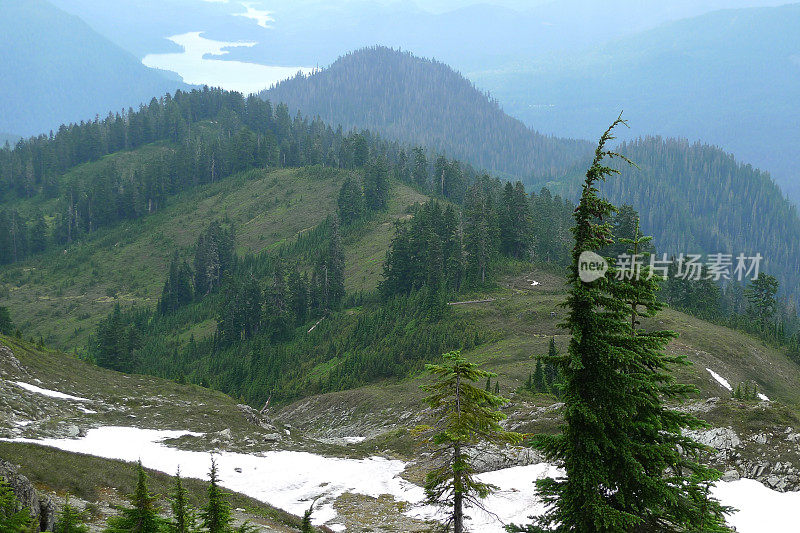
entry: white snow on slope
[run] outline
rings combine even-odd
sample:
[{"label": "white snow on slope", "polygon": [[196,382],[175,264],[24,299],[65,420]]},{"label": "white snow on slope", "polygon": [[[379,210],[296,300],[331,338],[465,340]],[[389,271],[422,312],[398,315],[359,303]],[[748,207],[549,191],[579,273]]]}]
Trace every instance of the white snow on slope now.
[{"label": "white snow on slope", "polygon": [[[733,390],[729,382],[724,378],[709,368],[705,368],[719,384],[731,392]],[[760,400],[765,401],[772,401],[764,394],[759,392],[757,395]]]},{"label": "white snow on slope", "polygon": [[[398,477],[406,466],[405,462],[377,457],[359,460],[327,457],[304,452],[275,451],[255,455],[227,452],[215,454],[223,486],[266,502],[295,514],[302,514],[314,498],[321,497],[316,506],[315,523],[331,525],[337,531],[343,529],[337,522],[333,502],[340,495],[349,492],[376,497],[386,493],[413,505],[407,515],[422,518],[436,518],[436,509],[423,504],[423,489]],[[128,427],[103,427],[89,430],[85,437],[78,439],[0,439],[9,441],[34,443],[73,452],[86,453],[106,458],[133,461],[140,459],[145,467],[172,474],[180,465],[183,475],[206,480],[210,461],[210,453],[180,450],[163,444],[164,439],[200,434],[184,431],[153,430]],[[795,531],[800,519],[800,493],[778,493],[753,480],[743,479],[732,482],[719,482],[712,492],[722,503],[740,509],[728,520],[740,533],[783,532]],[[500,489],[486,500],[486,505],[497,517],[472,509],[466,513],[473,518],[468,523],[472,530],[484,533],[503,533],[502,523],[528,523],[528,516],[545,511],[542,503],[535,495],[533,483],[542,476],[558,476],[562,473],[551,465],[541,463],[522,467],[514,467],[478,475],[479,480],[497,485]]]},{"label": "white snow on slope", "polygon": [[719,384],[731,392],[733,390],[729,382],[724,378],[709,368],[705,368]]},{"label": "white snow on slope", "polygon": [[44,395],[50,397],[60,399],[64,399],[76,401],[92,401],[89,399],[75,396],[52,390],[42,388],[23,382],[16,381],[11,383],[13,383],[22,388],[31,392]]},{"label": "white snow on slope", "polygon": [[[490,533],[504,533],[504,524],[524,524],[530,522],[529,516],[542,514],[545,510],[545,506],[534,490],[534,484],[537,479],[544,477],[559,477],[563,475],[563,471],[546,463],[514,467],[477,475],[478,480],[498,487],[497,491],[483,501],[485,507],[490,513],[473,507],[464,512],[469,518],[467,523],[469,530]],[[441,519],[440,509],[427,505],[421,505],[405,513],[409,516],[425,519]]]},{"label": "white snow on slope", "polygon": [[771,490],[757,481],[750,479],[741,479],[731,482],[721,482],[712,488],[712,494],[724,504],[739,509],[728,520],[730,525],[735,526],[737,531],[741,533],[757,533],[768,532],[772,533],[797,532],[800,521],[800,492],[790,492],[782,493]]},{"label": "white snow on slope", "polygon": [[[314,519],[317,524],[328,523],[336,518],[333,501],[347,491],[377,497],[383,494],[393,494],[396,499],[412,503],[420,501],[424,494],[421,488],[398,477],[405,467],[405,462],[377,457],[359,460],[326,457],[305,452],[275,451],[257,455],[226,452],[215,454],[223,487],[243,493],[300,516],[315,498],[321,497],[315,506]],[[111,459],[134,461],[140,459],[145,467],[171,474],[180,466],[183,475],[206,480],[210,464],[210,453],[187,451],[166,446],[162,441],[193,433],[186,431],[169,431],[144,429],[129,427],[102,427],[89,430],[84,438],[76,439],[10,439],[17,442],[35,443],[77,453],[85,453]]]}]

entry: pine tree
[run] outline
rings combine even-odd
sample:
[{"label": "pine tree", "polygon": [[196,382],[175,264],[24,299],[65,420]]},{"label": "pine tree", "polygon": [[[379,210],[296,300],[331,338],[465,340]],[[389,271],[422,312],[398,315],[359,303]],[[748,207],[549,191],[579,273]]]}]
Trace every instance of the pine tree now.
[{"label": "pine tree", "polygon": [[331,233],[328,250],[326,263],[327,307],[331,309],[338,308],[345,295],[345,260],[338,218],[334,215],[331,220]]},{"label": "pine tree", "polygon": [[360,219],[364,214],[365,208],[363,191],[361,186],[357,180],[351,177],[347,177],[340,190],[337,201],[338,207],[338,215],[344,225],[350,224]]},{"label": "pine tree", "polygon": [[80,511],[69,503],[69,497],[67,497],[65,503],[62,507],[59,516],[54,525],[53,533],[88,533],[89,529],[85,523],[84,512]]},{"label": "pine tree", "polygon": [[11,335],[14,330],[14,326],[8,308],[4,306],[0,306],[0,334],[7,335]]},{"label": "pine tree", "polygon": [[532,379],[532,390],[536,392],[545,392],[547,391],[542,363],[542,359],[537,356],[535,368]]},{"label": "pine tree", "polygon": [[308,302],[308,295],[307,278],[299,272],[297,265],[290,271],[288,281],[288,294],[290,307],[297,323],[304,323],[307,318],[309,305]]},{"label": "pine tree", "polygon": [[184,488],[180,474],[179,468],[175,477],[175,482],[171,493],[171,497],[170,501],[172,513],[172,518],[167,525],[167,530],[171,533],[193,533],[197,531],[196,524],[196,518],[194,510],[189,505],[187,499],[188,491]]},{"label": "pine tree", "polygon": [[314,529],[312,523],[313,503],[309,507],[304,513],[301,524],[300,531],[302,533],[314,533]]},{"label": "pine tree", "polygon": [[108,520],[107,533],[159,533],[164,523],[163,519],[159,516],[159,508],[157,504],[158,496],[150,493],[147,486],[147,476],[139,460],[136,467],[137,477],[137,486],[130,498],[131,507],[121,509],[121,515],[113,517]]},{"label": "pine tree", "polygon": [[777,307],[777,302],[775,297],[777,293],[779,284],[776,278],[763,272],[761,272],[756,279],[751,281],[747,286],[744,293],[748,303],[748,314],[753,318],[758,321],[762,329],[765,329],[768,322],[774,317]]},{"label": "pine tree", "polygon": [[219,485],[219,481],[215,459],[212,457],[209,475],[208,502],[201,512],[200,515],[202,526],[206,529],[208,533],[228,533],[232,525],[231,509],[225,498],[225,494]]},{"label": "pine tree", "polygon": [[366,208],[372,211],[377,211],[385,209],[388,205],[389,194],[390,190],[389,173],[388,164],[384,155],[380,155],[371,161],[366,167],[364,173],[364,195]]},{"label": "pine tree", "polygon": [[579,205],[575,212],[573,263],[569,274],[570,292],[565,306],[570,310],[565,324],[572,336],[567,354],[555,358],[564,380],[562,391],[566,420],[560,435],[539,435],[534,443],[550,460],[563,466],[566,476],[560,479],[545,478],[536,483],[549,508],[527,531],[600,532],[662,531],[726,531],[723,508],[708,496],[708,485],[718,474],[696,462],[698,454],[707,448],[681,434],[683,429],[704,427],[704,423],[691,415],[664,408],[663,398],[681,399],[695,389],[677,384],[669,373],[669,366],[687,363],[683,357],[665,355],[664,348],[674,334],[661,331],[647,332],[637,328],[638,316],[653,316],[658,309],[656,277],[617,280],[614,265],[605,276],[588,283],[579,278],[579,257],[585,251],[596,252],[613,241],[609,219],[615,207],[598,196],[597,184],[617,171],[602,164],[605,158],[622,157],[605,149],[605,143],[612,139],[612,129],[623,121],[619,118],[602,136],[587,174]]},{"label": "pine tree", "polygon": [[419,427],[416,431],[435,448],[434,459],[439,465],[427,474],[425,485],[426,496],[429,503],[444,507],[448,513],[445,527],[452,526],[454,533],[463,533],[464,529],[464,505],[470,505],[483,509],[481,500],[496,488],[491,485],[480,482],[474,476],[474,467],[465,451],[465,447],[484,442],[501,445],[520,443],[522,436],[516,433],[506,431],[498,424],[506,417],[497,409],[508,401],[504,398],[476,387],[473,383],[485,377],[489,378],[493,375],[468,362],[458,350],[444,354],[445,363],[440,365],[426,365],[427,372],[436,380],[422,388],[431,394],[424,401],[433,409],[434,425]]},{"label": "pine tree", "polygon": [[13,533],[27,533],[32,522],[32,518],[27,508],[23,508],[14,493],[11,487],[4,478],[0,477],[0,530],[4,532]]}]

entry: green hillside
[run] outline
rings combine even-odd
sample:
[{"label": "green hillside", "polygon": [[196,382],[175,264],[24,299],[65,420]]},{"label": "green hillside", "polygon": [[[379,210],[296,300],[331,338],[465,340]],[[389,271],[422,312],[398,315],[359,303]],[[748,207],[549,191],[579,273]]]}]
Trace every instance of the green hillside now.
[{"label": "green hillside", "polygon": [[[318,73],[289,80],[262,94],[312,115],[349,127],[367,128],[388,137],[435,148],[461,160],[503,175],[513,175],[534,192],[544,185],[570,199],[576,198],[589,155],[584,143],[543,136],[529,130],[446,65],[399,51],[378,47],[352,52]],[[661,137],[644,137],[627,143],[621,148],[640,168],[623,168],[623,179],[614,180],[605,190],[615,204],[632,204],[641,215],[643,231],[654,236],[659,251],[672,253],[762,253],[767,271],[780,279],[782,294],[796,302],[800,285],[798,258],[800,243],[800,216],[769,175],[750,166],[757,158],[736,158],[716,146]],[[544,84],[560,98],[569,93],[571,101],[585,101],[584,94],[595,97],[599,87],[621,105],[605,110],[584,133],[600,130],[624,108],[634,136],[663,120],[640,118],[640,109],[631,105],[652,92],[651,88],[626,95],[632,82],[619,82],[619,68],[584,68],[581,63],[578,74],[598,71],[599,81],[591,77],[562,80],[535,72],[532,81],[522,77],[512,88],[516,91],[531,91],[530,87]],[[706,112],[714,107],[679,92],[680,105],[655,107],[650,99],[643,105],[647,110],[664,109],[674,119],[684,104],[701,105]],[[792,47],[783,41],[786,30],[773,33],[778,42],[748,49],[748,54],[767,56],[771,46],[786,52]],[[676,90],[694,86],[678,77],[667,77]],[[660,65],[649,73],[655,86],[662,90]],[[647,55],[653,44],[640,48],[631,45],[631,54]],[[770,12],[774,23],[781,9],[794,17],[795,5]],[[716,46],[726,46],[719,34],[706,38]],[[727,14],[734,29],[747,20]],[[624,80],[649,80],[647,76],[631,73]],[[697,119],[692,124],[719,124],[721,120]],[[737,46],[758,39],[741,37],[737,31]],[[748,78],[748,87],[762,83]],[[690,33],[698,39],[705,32],[695,31]],[[706,63],[695,58],[701,71]],[[684,65],[677,58],[668,65]],[[566,103],[558,108],[577,109]],[[624,128],[618,134],[626,136],[630,131]],[[715,137],[701,136],[705,142]],[[711,14],[711,20],[724,14]]]}]

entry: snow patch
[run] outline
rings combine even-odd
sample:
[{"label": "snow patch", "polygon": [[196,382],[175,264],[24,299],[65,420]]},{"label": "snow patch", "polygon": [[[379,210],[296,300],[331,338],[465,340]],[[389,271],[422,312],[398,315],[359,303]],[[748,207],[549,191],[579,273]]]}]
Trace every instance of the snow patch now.
[{"label": "snow patch", "polygon": [[735,481],[717,483],[712,489],[712,495],[720,500],[723,504],[731,506],[739,510],[728,517],[728,523],[741,533],[749,533],[770,532],[775,533],[797,531],[797,525],[800,520],[800,492],[789,492],[781,493],[770,489],[759,482],[751,479],[740,479]]},{"label": "snow patch", "polygon": [[343,437],[342,440],[347,444],[356,444],[362,442],[367,439],[365,438],[367,437],[359,436],[356,436],[352,437]]},{"label": "snow patch", "polygon": [[764,394],[759,392],[758,394],[757,394],[760,400],[770,402],[768,401],[772,401]]},{"label": "snow patch", "polygon": [[[301,516],[313,500],[319,498],[314,513],[315,524],[325,524],[334,520],[337,514],[333,506],[335,499],[348,491],[376,498],[384,494],[391,494],[398,500],[414,504],[423,500],[424,489],[398,477],[406,465],[403,461],[374,457],[359,460],[327,457],[304,452],[288,451],[276,451],[253,455],[230,452],[215,453],[223,487],[245,494]],[[130,427],[102,427],[90,429],[85,437],[77,439],[4,439],[9,441],[33,443],[78,453],[86,453],[104,458],[131,461],[141,460],[145,467],[173,474],[179,466],[183,475],[206,480],[210,462],[210,453],[182,450],[167,446],[163,440],[188,435],[201,435],[185,431],[172,431],[145,429]]]},{"label": "snow patch", "polygon": [[729,382],[718,374],[709,368],[705,368],[719,384],[731,392],[733,390]]},{"label": "snow patch", "polygon": [[[405,462],[377,457],[357,460],[321,456],[305,452],[287,451],[273,451],[259,454],[224,452],[215,454],[223,487],[254,497],[300,516],[313,500],[319,498],[314,515],[316,524],[325,524],[335,531],[344,531],[333,506],[335,499],[347,492],[376,497],[386,494],[412,505],[406,514],[415,518],[434,519],[440,516],[436,507],[424,505],[424,489],[399,477],[406,466]],[[152,430],[129,427],[102,427],[89,430],[85,437],[77,439],[0,439],[6,441],[33,443],[78,453],[86,453],[106,458],[133,461],[140,459],[145,467],[172,474],[180,467],[183,475],[206,480],[210,461],[210,453],[174,449],[163,442],[167,439],[202,434],[185,431]],[[484,533],[502,533],[505,523],[527,524],[530,516],[542,514],[546,508],[535,492],[534,482],[541,477],[560,477],[564,472],[547,462],[484,473],[477,476],[481,481],[496,485],[499,490],[484,501],[493,514],[474,509],[467,509],[470,529]],[[753,480],[742,479],[729,482],[717,482],[711,493],[724,504],[739,509],[729,517],[729,523],[741,533],[780,532],[795,531],[800,518],[800,492],[778,493]]]},{"label": "snow patch", "polygon": [[24,382],[14,381],[13,383],[22,388],[31,392],[54,398],[71,400],[76,401],[91,401],[90,399],[71,395],[48,389],[41,388]]}]

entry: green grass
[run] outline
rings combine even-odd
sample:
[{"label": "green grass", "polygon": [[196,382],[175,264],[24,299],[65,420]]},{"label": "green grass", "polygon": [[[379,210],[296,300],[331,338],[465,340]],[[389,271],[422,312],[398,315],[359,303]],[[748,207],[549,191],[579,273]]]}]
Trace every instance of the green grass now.
[{"label": "green grass", "polygon": [[345,173],[336,171],[323,173],[310,169],[283,169],[271,171],[254,170],[179,195],[164,209],[143,219],[99,231],[88,240],[61,251],[53,251],[36,257],[22,264],[3,268],[0,272],[0,296],[0,304],[10,307],[15,322],[27,337],[43,337],[48,344],[64,349],[84,346],[87,336],[117,302],[127,305],[135,304],[153,307],[159,297],[171,256],[176,252],[189,260],[196,238],[213,219],[229,219],[236,227],[237,253],[257,252],[288,239],[318,224],[335,209],[335,199]]}]

